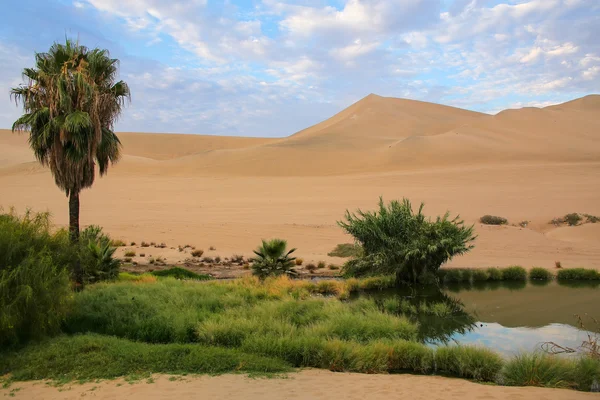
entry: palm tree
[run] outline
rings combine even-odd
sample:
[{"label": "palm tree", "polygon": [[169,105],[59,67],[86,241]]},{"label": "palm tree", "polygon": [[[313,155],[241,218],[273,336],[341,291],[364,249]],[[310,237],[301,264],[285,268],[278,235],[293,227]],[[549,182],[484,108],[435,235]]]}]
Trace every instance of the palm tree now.
[{"label": "palm tree", "polygon": [[297,273],[293,270],[295,257],[290,257],[290,254],[297,250],[294,248],[286,252],[287,242],[281,239],[273,239],[268,241],[262,240],[262,245],[257,248],[254,252],[257,256],[252,265],[253,274],[261,279],[263,279],[269,276],[277,276],[286,274],[291,275]]},{"label": "palm tree", "polygon": [[131,92],[124,81],[116,81],[118,69],[118,60],[110,58],[107,50],[95,48],[91,50],[67,38],[65,44],[54,43],[47,53],[36,53],[35,58],[35,67],[23,69],[23,77],[28,82],[10,90],[12,99],[23,104],[24,114],[13,123],[12,131],[29,131],[29,144],[41,164],[49,167],[57,185],[69,198],[69,229],[71,241],[75,243],[79,238],[79,195],[81,190],[93,186],[96,163],[101,176],[107,172],[109,165],[117,162],[120,156],[120,141],[113,131],[113,126]]}]

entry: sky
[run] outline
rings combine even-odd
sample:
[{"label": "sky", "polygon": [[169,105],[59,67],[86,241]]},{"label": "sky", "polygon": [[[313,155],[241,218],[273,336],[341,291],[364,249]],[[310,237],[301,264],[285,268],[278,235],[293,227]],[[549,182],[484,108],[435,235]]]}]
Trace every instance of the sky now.
[{"label": "sky", "polygon": [[0,127],[9,128],[22,110],[10,101],[9,89],[22,83],[21,69],[32,66],[35,52],[45,52],[54,41],[64,41],[65,37],[78,38],[82,45],[105,48],[120,61],[120,77],[130,85],[133,99],[114,128],[119,131],[197,133],[202,134],[283,137],[321,121],[371,93],[434,102],[493,114],[503,109],[555,104],[600,91],[600,0],[167,0],[5,0],[0,15]]}]

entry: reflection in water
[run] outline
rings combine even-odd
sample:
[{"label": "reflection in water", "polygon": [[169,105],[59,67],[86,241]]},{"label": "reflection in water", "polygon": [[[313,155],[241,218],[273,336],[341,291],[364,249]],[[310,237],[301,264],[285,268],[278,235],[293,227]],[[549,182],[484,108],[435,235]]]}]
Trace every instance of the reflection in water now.
[{"label": "reflection in water", "polygon": [[[578,328],[576,314],[600,320],[600,289],[598,284],[573,282],[568,285],[554,283],[528,284],[521,282],[487,282],[482,284],[466,285],[454,284],[440,288],[433,286],[421,286],[414,288],[402,288],[362,294],[371,297],[381,306],[393,299],[414,305],[411,309],[419,310],[422,303],[428,304],[445,303],[452,312],[439,316],[417,312],[407,312],[407,306],[399,311],[420,324],[419,332],[421,340],[431,345],[454,343],[473,344],[485,346],[507,355],[522,351],[531,351],[540,348],[540,343],[552,341],[568,347],[578,348],[587,337],[588,331]],[[600,333],[600,326],[594,325],[585,328]]]}]

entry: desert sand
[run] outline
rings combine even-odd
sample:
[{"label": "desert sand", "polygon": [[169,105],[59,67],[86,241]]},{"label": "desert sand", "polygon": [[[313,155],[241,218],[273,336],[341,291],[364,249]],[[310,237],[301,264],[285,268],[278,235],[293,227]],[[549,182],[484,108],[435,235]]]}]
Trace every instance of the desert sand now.
[{"label": "desert sand", "polygon": [[254,379],[239,375],[226,375],[214,377],[188,377],[171,380],[164,376],[153,376],[154,383],[143,382],[132,384],[120,380],[97,383],[75,384],[60,388],[49,386],[41,382],[17,382],[7,389],[0,389],[0,393],[4,392],[8,395],[12,389],[15,399],[58,400],[73,400],[82,398],[143,400],[162,399],[226,399],[230,400],[243,399],[261,399],[266,400],[295,399],[299,400],[340,399],[379,400],[398,399],[431,400],[439,399],[460,400],[528,399],[561,400],[598,399],[598,394],[577,392],[571,390],[557,389],[503,387],[477,384],[465,380],[428,376],[400,375],[370,375],[347,373],[336,373],[319,370],[306,370],[298,373],[290,374],[284,379]]},{"label": "desert sand", "polygon": [[[207,255],[225,257],[237,253],[249,255],[262,238],[284,237],[306,261],[324,260],[341,264],[343,260],[326,256],[336,244],[351,241],[336,224],[347,209],[373,209],[381,195],[387,200],[409,197],[415,205],[424,200],[427,215],[437,215],[449,210],[476,225],[476,248],[468,255],[455,258],[448,266],[487,267],[513,265],[553,267],[556,260],[564,267],[600,268],[600,223],[561,228],[548,223],[552,219],[572,212],[600,214],[600,96],[593,95],[555,106],[503,111],[494,116],[430,103],[370,95],[327,120],[286,138],[271,139],[163,134],[120,133],[124,153],[121,161],[81,195],[81,225],[98,224],[113,236],[128,241],[166,242],[169,247],[188,244],[204,249]],[[55,185],[49,171],[37,164],[27,144],[27,135],[1,130],[0,135],[0,205],[6,209],[14,205],[19,212],[29,207],[37,211],[50,210],[57,225],[68,224],[68,201]],[[530,221],[525,229],[517,226],[483,226],[476,221],[484,214],[502,215],[515,225],[522,221]],[[167,261],[179,262],[177,253]],[[158,249],[152,249],[153,256],[161,255]]]}]

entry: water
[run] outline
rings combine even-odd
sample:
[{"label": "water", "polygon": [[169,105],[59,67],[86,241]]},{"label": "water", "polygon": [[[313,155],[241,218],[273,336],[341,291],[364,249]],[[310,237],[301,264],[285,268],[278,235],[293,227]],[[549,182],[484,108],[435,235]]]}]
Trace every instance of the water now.
[{"label": "water", "polygon": [[[441,302],[452,305],[455,311],[445,317],[440,317],[418,313],[410,318],[419,322],[421,340],[432,346],[455,343],[484,346],[506,355],[512,355],[522,351],[535,351],[543,342],[554,342],[562,346],[577,350],[584,340],[588,340],[588,335],[597,336],[600,332],[600,287],[596,284],[583,284],[560,285],[555,282],[544,285],[538,285],[520,283],[504,284],[496,282],[473,287],[456,285],[442,288],[422,287],[415,289],[407,288],[366,293],[362,295],[372,297],[380,304],[390,299],[407,301],[416,306],[424,302],[430,304]],[[580,322],[577,315],[581,316],[584,327],[580,326]]]}]

